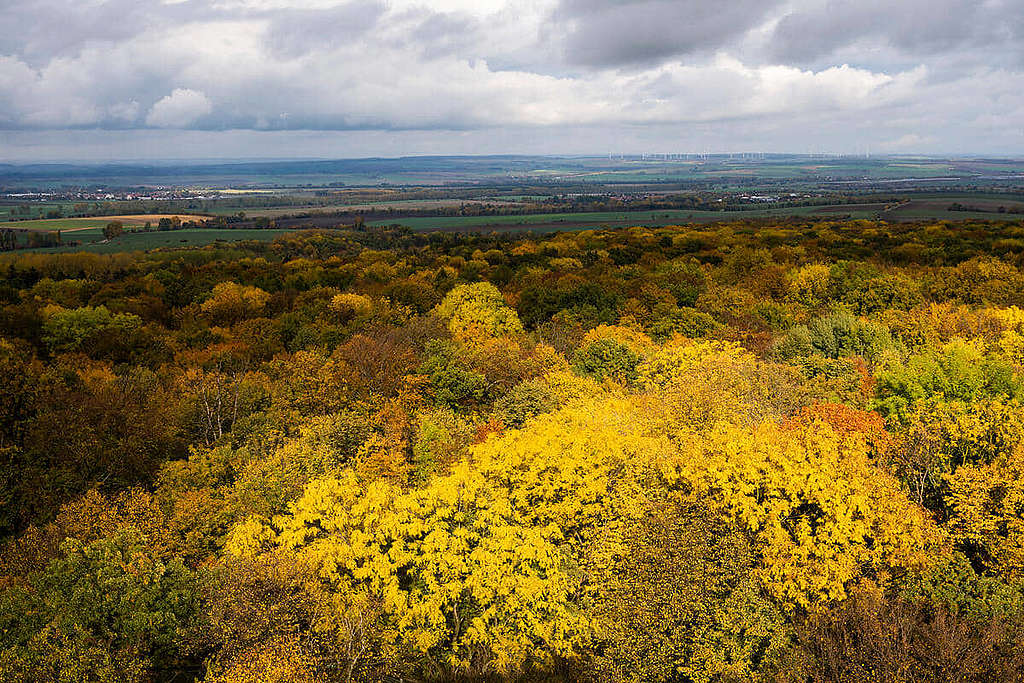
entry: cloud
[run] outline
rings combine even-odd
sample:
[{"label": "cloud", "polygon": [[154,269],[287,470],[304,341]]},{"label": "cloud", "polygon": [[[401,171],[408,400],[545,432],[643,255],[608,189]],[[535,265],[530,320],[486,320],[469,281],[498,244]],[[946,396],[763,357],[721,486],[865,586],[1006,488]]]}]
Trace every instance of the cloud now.
[{"label": "cloud", "polygon": [[[814,71],[782,65],[747,64],[723,53],[694,65],[671,62],[631,70],[601,69],[578,74],[550,73],[525,66],[492,67],[486,58],[467,59],[459,42],[451,43],[452,26],[467,29],[460,41],[473,42],[472,29],[487,19],[460,12],[451,16],[405,10],[389,22],[371,13],[355,13],[363,32],[353,32],[351,41],[324,42],[312,50],[293,45],[282,51],[281,35],[297,40],[296,26],[309,25],[310,14],[290,18],[284,33],[277,18],[192,23],[145,33],[112,46],[84,48],[75,59],[59,58],[36,70],[17,60],[11,61],[11,98],[29,109],[13,116],[7,127],[129,127],[295,129],[439,129],[460,130],[500,126],[594,124],[631,124],[706,121],[812,109],[817,112],[889,101],[915,83],[914,72],[890,74],[840,66]],[[4,94],[4,66],[0,61],[0,94]],[[438,44],[423,36],[445,34]],[[339,9],[346,17],[351,5]],[[133,112],[148,112],[141,120]]]},{"label": "cloud", "polygon": [[656,62],[672,57],[718,50],[757,25],[772,11],[782,4],[781,0],[732,0],[728,2],[712,3],[705,0],[563,0],[553,15],[557,30],[565,32],[564,51],[569,63],[600,67],[626,66]]},{"label": "cloud", "polygon": [[291,9],[272,13],[264,38],[269,46],[282,55],[295,56],[326,49],[340,41],[358,40],[368,31],[372,29],[387,9],[382,2],[370,1],[359,1],[316,9]]},{"label": "cloud", "polygon": [[162,128],[184,128],[210,113],[213,108],[211,101],[204,93],[195,90],[179,88],[156,102],[150,110],[146,118],[146,124],[153,127]]},{"label": "cloud", "polygon": [[881,149],[892,152],[913,152],[928,148],[935,142],[933,138],[912,133],[908,133],[896,139],[884,141],[881,145]]},{"label": "cloud", "polygon": [[725,3],[688,0],[184,0],[37,0],[27,3],[0,3],[0,23],[24,28],[0,34],[0,129],[44,137],[43,131],[204,130],[227,141],[230,130],[259,131],[286,141],[288,131],[363,131],[366,140],[413,139],[400,131],[427,131],[420,142],[434,152],[433,139],[456,146],[471,139],[514,141],[603,140],[597,130],[640,144],[714,144],[766,147],[765,140],[796,141],[819,135],[814,147],[844,148],[873,141],[876,146],[915,133],[927,145],[973,144],[995,149],[1000,139],[1021,145],[1024,116],[1024,5],[1018,0],[738,0]]},{"label": "cloud", "polygon": [[1009,58],[1018,60],[1022,57],[1021,42],[1024,37],[1024,4],[1014,0],[862,0],[855,2],[828,0],[823,2],[810,2],[794,8],[779,20],[770,38],[771,54],[774,59],[791,62],[810,63],[841,53],[861,53],[868,59],[901,59],[922,60],[937,56],[971,58],[976,51],[998,50],[1000,63]]}]

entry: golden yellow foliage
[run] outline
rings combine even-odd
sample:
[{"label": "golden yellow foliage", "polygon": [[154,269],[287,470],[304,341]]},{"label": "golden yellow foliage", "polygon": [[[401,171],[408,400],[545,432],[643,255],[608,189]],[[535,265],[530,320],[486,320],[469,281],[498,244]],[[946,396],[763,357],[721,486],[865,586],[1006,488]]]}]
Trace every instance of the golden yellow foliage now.
[{"label": "golden yellow foliage", "polygon": [[447,321],[448,327],[454,338],[462,343],[471,344],[493,337],[512,336],[523,333],[522,325],[515,311],[508,307],[502,294],[498,289],[489,283],[484,282],[470,285],[462,285],[450,291],[436,309],[437,314]]},{"label": "golden yellow foliage", "polygon": [[334,612],[320,628],[339,628],[365,609],[367,601],[380,603],[391,640],[431,658],[441,670],[479,674],[513,672],[529,661],[546,662],[555,654],[570,655],[587,633],[587,621],[570,607],[569,597],[575,583],[562,567],[564,559],[550,540],[551,530],[522,526],[515,521],[506,501],[496,496],[482,476],[464,464],[447,477],[433,480],[427,487],[404,493],[382,479],[363,487],[353,474],[312,482],[286,515],[275,521],[280,530],[277,542],[283,552],[296,553],[298,560],[329,585]]},{"label": "golden yellow foliage", "polygon": [[243,521],[235,525],[228,535],[224,548],[225,552],[232,556],[242,558],[251,558],[270,548],[276,536],[273,528],[259,517],[255,516],[249,516]]},{"label": "golden yellow foliage", "polygon": [[963,545],[981,549],[981,556],[991,570],[1007,577],[1024,577],[1024,449],[1019,444],[1011,453],[990,463],[960,467],[945,477],[949,489],[948,504],[952,514],[948,522],[948,527],[955,541]]},{"label": "golden yellow foliage", "polygon": [[208,683],[318,683],[328,680],[316,674],[316,659],[305,652],[296,638],[283,636],[257,646],[242,653],[232,660],[222,673],[209,676],[204,680]]},{"label": "golden yellow foliage", "polygon": [[693,488],[698,496],[710,496],[737,525],[752,536],[759,559],[758,572],[766,589],[782,601],[806,607],[820,600],[843,599],[847,585],[867,571],[879,574],[922,567],[928,554],[942,542],[940,534],[924,510],[909,502],[896,479],[871,463],[863,437],[855,433],[839,436],[821,421],[793,429],[784,429],[769,423],[751,430],[723,425],[708,434],[680,434],[678,440],[680,450],[690,456],[665,475]]},{"label": "golden yellow foliage", "polygon": [[795,302],[810,307],[820,306],[827,298],[830,273],[830,268],[823,264],[809,264],[788,273],[788,297]]},{"label": "golden yellow foliage", "polygon": [[599,340],[610,339],[618,342],[638,355],[642,355],[652,350],[655,345],[648,335],[635,328],[615,325],[600,325],[585,334],[579,346],[584,348]]},{"label": "golden yellow foliage", "polygon": [[754,356],[735,343],[703,340],[693,340],[677,336],[649,354],[648,358],[637,367],[641,385],[651,388],[657,387],[662,388],[678,383],[683,377],[699,368],[713,366],[724,371],[734,370],[738,365],[754,363]]},{"label": "golden yellow foliage", "polygon": [[504,488],[513,511],[525,526],[556,528],[578,561],[586,562],[587,554],[611,540],[607,552],[616,555],[615,538],[624,523],[636,516],[657,489],[690,493],[727,515],[738,528],[753,536],[758,575],[766,589],[788,604],[807,605],[816,600],[842,598],[846,584],[866,571],[906,570],[922,563],[925,551],[940,542],[939,534],[923,510],[909,502],[895,478],[873,465],[861,434],[839,435],[822,422],[787,429],[768,423],[752,428],[723,424],[704,432],[685,430],[671,437],[670,411],[642,410],[645,404],[622,398],[584,401],[553,414],[539,416],[524,429],[505,433],[474,448],[473,454],[480,472]]},{"label": "golden yellow foliage", "polygon": [[247,316],[255,314],[263,310],[270,298],[268,293],[256,287],[241,285],[237,283],[228,281],[219,283],[214,286],[211,296],[199,306],[201,311],[215,321],[235,322]]},{"label": "golden yellow foliage", "polygon": [[373,303],[369,297],[363,295],[351,293],[344,293],[336,295],[332,298],[328,308],[336,312],[347,315],[360,316],[367,315],[372,311]]}]

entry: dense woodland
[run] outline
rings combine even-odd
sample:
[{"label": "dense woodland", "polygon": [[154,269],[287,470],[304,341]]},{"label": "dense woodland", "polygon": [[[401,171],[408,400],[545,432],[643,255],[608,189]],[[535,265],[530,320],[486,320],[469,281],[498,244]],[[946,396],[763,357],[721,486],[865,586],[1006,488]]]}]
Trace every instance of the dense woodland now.
[{"label": "dense woodland", "polygon": [[800,221],[531,235],[465,235],[387,230],[303,232],[264,243],[133,254],[11,254],[0,260],[0,681],[206,681],[213,683],[376,681],[1016,681],[1024,661],[1024,223],[892,223]]}]

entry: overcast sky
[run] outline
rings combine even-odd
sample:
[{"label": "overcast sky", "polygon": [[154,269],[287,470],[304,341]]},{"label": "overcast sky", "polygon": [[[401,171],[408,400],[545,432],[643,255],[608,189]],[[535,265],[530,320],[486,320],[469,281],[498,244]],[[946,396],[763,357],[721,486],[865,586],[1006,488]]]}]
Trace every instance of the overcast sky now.
[{"label": "overcast sky", "polygon": [[1024,0],[197,0],[0,0],[0,160],[393,156],[417,154],[793,151],[1024,154]]}]

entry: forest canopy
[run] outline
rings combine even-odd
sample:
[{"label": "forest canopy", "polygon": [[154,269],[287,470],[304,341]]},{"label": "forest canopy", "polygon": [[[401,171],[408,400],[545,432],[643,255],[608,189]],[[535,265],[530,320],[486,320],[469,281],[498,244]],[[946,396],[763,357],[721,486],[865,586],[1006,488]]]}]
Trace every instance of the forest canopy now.
[{"label": "forest canopy", "polygon": [[4,681],[205,681],[211,683],[374,681],[1013,681],[1024,671],[1024,228],[1021,222],[886,222],[791,219],[531,235],[426,233],[381,228],[292,233],[264,242],[105,255],[17,253],[0,258],[0,677]]}]

